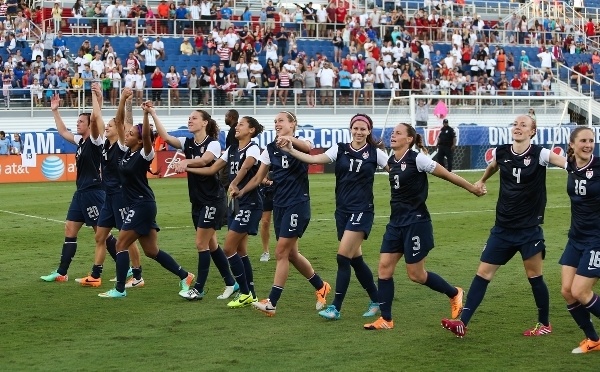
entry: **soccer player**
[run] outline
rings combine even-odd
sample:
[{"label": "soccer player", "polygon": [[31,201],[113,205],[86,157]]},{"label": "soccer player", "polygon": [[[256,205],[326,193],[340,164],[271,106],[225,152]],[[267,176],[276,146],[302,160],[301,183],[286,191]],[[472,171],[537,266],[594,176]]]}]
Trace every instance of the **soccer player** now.
[{"label": "soccer player", "polygon": [[[428,173],[445,180],[478,196],[484,195],[483,189],[474,186],[461,177],[450,172],[427,156],[427,151],[423,144],[423,139],[410,124],[400,123],[393,130],[390,143],[394,153],[387,161],[391,191],[391,214],[381,246],[378,273],[378,298],[381,315],[375,322],[363,326],[368,330],[392,329],[394,325],[391,312],[391,307],[394,297],[394,286],[393,275],[398,261],[404,256],[408,276],[410,280],[426,286],[435,291],[446,295],[450,301],[452,317],[458,316],[462,308],[463,290],[450,284],[437,274],[425,269],[425,259],[434,247],[433,229],[429,212],[425,203],[428,196]],[[411,149],[416,145],[420,152]]]},{"label": "soccer player", "polygon": [[[112,258],[116,261],[115,239],[109,232],[115,227],[120,230],[124,218],[127,214],[127,206],[123,198],[118,170],[118,165],[126,150],[124,132],[121,139],[117,130],[117,125],[124,125],[126,116],[132,122],[130,91],[124,90],[118,108],[116,118],[110,120],[106,126],[105,131],[106,139],[104,143],[101,162],[102,183],[106,196],[98,218],[95,237],[96,243],[94,262],[91,272],[87,277],[74,279],[83,286],[97,287],[101,286],[101,276],[107,248],[106,240],[111,238],[111,247],[109,251]],[[131,277],[126,283],[126,288],[140,287],[144,285],[144,281],[141,275],[140,254],[138,248],[134,242],[129,248],[133,267],[131,271]],[[102,91],[100,86],[94,85],[92,89],[92,99],[93,109],[91,117],[92,126],[98,122],[101,127],[105,127],[101,112]],[[129,106],[127,115],[125,105]],[[128,127],[133,126],[129,123]]]},{"label": "soccer player", "polygon": [[[232,202],[228,223],[229,230],[225,238],[224,249],[232,272],[239,286],[239,295],[228,303],[227,307],[234,308],[245,307],[257,300],[254,287],[252,266],[247,254],[247,247],[248,235],[256,235],[262,211],[262,199],[257,189]],[[257,144],[250,140],[262,132],[263,127],[255,118],[244,116],[237,122],[235,137],[238,141],[230,146],[210,167],[196,168],[187,166],[186,172],[202,176],[214,175],[229,164],[229,181],[244,185],[255,176],[259,167],[260,150]]]},{"label": "soccer player", "polygon": [[[96,230],[99,213],[105,198],[105,192],[102,188],[100,166],[104,141],[101,133],[103,129],[99,122],[91,126],[90,113],[83,113],[78,116],[76,134],[71,133],[66,127],[59,112],[60,102],[59,94],[55,94],[51,100],[51,109],[59,135],[70,143],[77,145],[76,158],[77,175],[76,180],[76,190],[74,194],[66,217],[65,230],[65,237],[58,269],[45,276],[41,276],[42,280],[48,282],[68,282],[68,269],[77,249],[77,236],[84,223]],[[106,241],[109,251],[114,250],[115,244],[114,237]]]},{"label": "soccer player", "polygon": [[[181,292],[180,296],[189,300],[201,300],[205,294],[204,287],[208,276],[211,258],[214,262],[225,282],[225,291],[216,298],[221,299],[227,299],[239,288],[231,273],[225,254],[217,242],[216,230],[221,230],[223,218],[227,211],[225,191],[216,174],[208,176],[203,176],[187,172],[189,196],[192,207],[192,218],[196,231],[196,247],[198,251],[198,274],[194,287],[185,292]],[[178,138],[168,134],[158,117],[153,116],[153,120],[159,136],[165,140],[172,147],[183,150],[186,159],[179,162],[174,169],[178,172],[185,172],[186,167],[204,167],[208,165],[212,165],[221,154],[221,147],[218,140],[219,130],[216,121],[204,110],[193,110],[188,119],[188,130],[193,134],[192,138],[182,137]]]},{"label": "soccer player", "polygon": [[600,208],[600,159],[593,156],[595,135],[591,128],[579,127],[571,132],[569,147],[567,153],[568,163],[566,168],[568,173],[567,192],[571,201],[571,225],[568,235],[569,239],[560,260],[562,267],[562,294],[567,303],[567,308],[576,323],[585,335],[585,339],[571,352],[577,354],[600,350],[600,339],[590,319],[590,314],[600,318],[600,303],[598,295],[593,292],[593,287],[597,282],[600,275],[600,247],[597,239],[600,234],[600,216],[598,212]]},{"label": "soccer player", "polygon": [[[128,206],[128,213],[124,219],[117,244],[116,272],[117,276],[116,287],[98,296],[108,298],[121,298],[126,296],[125,284],[129,265],[129,254],[128,249],[132,243],[138,240],[146,256],[155,260],[165,268],[179,277],[181,290],[187,291],[194,279],[194,275],[181,268],[169,254],[157,247],[157,234],[160,229],[155,220],[157,212],[155,197],[153,192],[148,183],[147,174],[154,155],[153,144],[154,140],[152,130],[149,123],[149,115],[155,116],[151,101],[147,101],[141,105],[144,112],[143,123],[133,127],[125,134],[125,144],[128,148],[121,160],[119,166],[123,196]],[[125,130],[120,124],[117,128],[120,138]]]},{"label": "soccer player", "polygon": [[380,308],[377,299],[377,288],[374,283],[372,271],[363,260],[361,244],[368,237],[373,224],[374,216],[373,191],[374,176],[378,166],[387,169],[388,157],[386,153],[379,148],[372,135],[373,121],[367,114],[357,114],[350,119],[351,142],[335,144],[323,154],[312,155],[301,152],[291,147],[292,137],[280,137],[278,142],[286,146],[281,148],[287,151],[292,156],[308,164],[327,164],[335,161],[336,191],[336,207],[335,216],[338,241],[340,242],[337,254],[337,260],[338,266],[334,299],[331,305],[318,314],[327,319],[335,320],[340,319],[340,313],[343,301],[350,283],[352,267],[358,280],[367,292],[371,300],[367,312],[362,316],[374,316]]},{"label": "soccer player", "polygon": [[[276,141],[272,141],[263,152],[260,157],[261,165],[255,177],[245,185],[236,182],[232,182],[229,189],[230,195],[235,198],[243,198],[245,194],[252,193],[267,175],[270,167],[275,189],[273,199],[273,211],[275,235],[277,240],[276,251],[276,267],[273,285],[269,297],[252,305],[269,316],[275,315],[276,307],[285,285],[289,272],[290,262],[305,277],[316,290],[316,309],[320,310],[326,305],[326,297],[331,288],[329,284],[321,279],[307,259],[298,252],[298,240],[303,234],[307,227],[310,220],[310,205],[308,171],[308,165],[296,159],[278,147]],[[297,119],[293,113],[285,111],[278,114],[275,119],[275,129],[278,136],[293,136],[297,125]],[[308,141],[298,138],[292,138],[293,147],[308,154],[312,144]]]},{"label": "soccer player", "polygon": [[498,269],[509,261],[518,251],[521,255],[526,274],[530,283],[538,312],[538,320],[534,327],[523,332],[523,336],[538,336],[550,334],[552,330],[549,320],[549,293],[542,274],[543,259],[545,255],[544,235],[541,226],[543,222],[546,203],[546,168],[549,163],[564,169],[566,163],[566,159],[540,146],[531,144],[531,139],[536,135],[536,120],[528,115],[520,115],[514,121],[512,131],[513,144],[501,145],[494,150],[492,162],[488,165],[481,179],[474,184],[484,189],[486,180],[500,170],[500,187],[496,210],[496,220],[481,256],[479,267],[469,289],[465,305],[459,319],[442,319],[442,326],[459,337],[464,337],[468,324],[476,310],[483,300],[488,286]]}]

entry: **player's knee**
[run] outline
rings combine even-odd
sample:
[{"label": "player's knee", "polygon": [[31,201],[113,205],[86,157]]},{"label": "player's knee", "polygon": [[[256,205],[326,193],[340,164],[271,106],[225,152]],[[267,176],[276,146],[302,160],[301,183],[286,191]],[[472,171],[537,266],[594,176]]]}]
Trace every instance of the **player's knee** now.
[{"label": "player's knee", "polygon": [[416,283],[422,284],[426,282],[427,278],[427,273],[423,270],[412,270],[408,269],[407,272],[408,278],[412,281]]},{"label": "player's knee", "polygon": [[570,291],[573,298],[579,302],[583,304],[587,304],[593,296],[591,288],[584,287],[578,286],[573,286]]},{"label": "player's knee", "polygon": [[567,286],[563,286],[562,288],[561,286],[561,294],[568,304],[570,304],[574,302],[575,300],[571,291],[571,288]]}]

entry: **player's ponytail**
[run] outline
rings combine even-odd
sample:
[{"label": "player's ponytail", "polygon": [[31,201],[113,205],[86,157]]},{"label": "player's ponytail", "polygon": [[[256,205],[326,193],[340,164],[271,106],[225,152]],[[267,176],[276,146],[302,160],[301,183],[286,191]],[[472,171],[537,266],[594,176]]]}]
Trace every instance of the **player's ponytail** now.
[{"label": "player's ponytail", "polygon": [[423,137],[419,134],[418,134],[413,126],[407,123],[400,123],[400,124],[405,126],[407,133],[407,137],[411,137],[413,138],[409,146],[409,148],[413,148],[415,145],[419,150],[419,151],[425,154],[428,154],[428,151],[424,144]]},{"label": "player's ponytail", "polygon": [[424,144],[423,138],[420,134],[416,133],[415,139],[413,140],[413,144],[416,145],[420,152],[425,153],[423,154],[428,154],[428,151]]},{"label": "player's ponytail", "polygon": [[252,135],[252,139],[253,138],[257,136],[262,132],[264,128],[263,125],[258,122],[255,118],[247,116],[244,116],[243,119],[245,119],[248,123],[250,128],[256,129]]},{"label": "player's ponytail", "polygon": [[211,116],[209,113],[203,110],[194,110],[197,112],[202,116],[202,119],[207,121],[206,132],[208,136],[214,139],[218,139],[219,135],[219,128],[216,122]]}]

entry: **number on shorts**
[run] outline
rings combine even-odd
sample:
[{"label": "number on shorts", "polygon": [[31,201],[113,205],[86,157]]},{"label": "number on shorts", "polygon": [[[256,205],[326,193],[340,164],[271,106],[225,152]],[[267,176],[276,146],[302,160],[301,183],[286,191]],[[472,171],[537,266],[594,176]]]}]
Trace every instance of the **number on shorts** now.
[{"label": "number on shorts", "polygon": [[350,222],[356,222],[356,223],[360,222],[361,218],[362,218],[363,212],[361,212],[357,215],[355,220],[355,215],[354,213],[351,215]]},{"label": "number on shorts", "polygon": [[513,168],[513,175],[516,179],[516,182],[519,183],[520,183],[521,179],[521,168]]},{"label": "number on shorts", "polygon": [[237,174],[239,169],[239,162],[232,162],[230,170],[230,174]]},{"label": "number on shorts", "polygon": [[124,220],[126,217],[128,213],[128,208],[119,208],[119,212],[120,214],[121,220]]},{"label": "number on shorts", "polygon": [[575,193],[576,195],[585,196],[586,194],[586,185],[587,181],[585,180],[575,180]]},{"label": "number on shorts", "polygon": [[297,227],[298,219],[298,214],[291,214],[290,219],[290,227]]},{"label": "number on shorts", "polygon": [[589,267],[600,268],[600,251],[596,251],[592,250],[590,252],[590,260],[588,265]]},{"label": "number on shorts", "polygon": [[207,205],[204,218],[206,220],[213,220],[216,213],[216,207],[208,207]]},{"label": "number on shorts", "polygon": [[282,168],[286,169],[289,168],[289,162],[287,156],[282,156],[281,162],[282,164]]},{"label": "number on shorts", "polygon": [[350,164],[349,171],[352,172],[353,170],[354,164],[356,160],[356,169],[353,171],[355,172],[359,172],[360,169],[363,162],[363,160],[359,159],[350,159]]},{"label": "number on shorts", "polygon": [[124,220],[125,223],[131,223],[131,221],[135,214],[135,211],[133,210],[129,210],[125,219]]},{"label": "number on shorts", "polygon": [[240,210],[238,214],[235,216],[235,220],[238,221],[245,222],[243,223],[248,223],[250,218],[251,212],[251,210]]},{"label": "number on shorts", "polygon": [[398,189],[400,188],[399,175],[394,175],[394,189]]},{"label": "number on shorts", "polygon": [[413,248],[411,248],[415,251],[419,251],[421,247],[420,246],[420,237],[418,236],[414,236],[410,239],[413,241]]},{"label": "number on shorts", "polygon": [[99,215],[99,211],[97,207],[95,206],[91,206],[86,209],[88,214],[89,218],[93,219],[97,219]]}]

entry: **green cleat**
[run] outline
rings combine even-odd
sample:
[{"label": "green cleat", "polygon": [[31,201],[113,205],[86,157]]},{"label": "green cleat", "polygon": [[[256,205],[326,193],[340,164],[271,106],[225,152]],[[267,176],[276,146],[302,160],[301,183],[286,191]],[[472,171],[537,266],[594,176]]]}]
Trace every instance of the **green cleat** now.
[{"label": "green cleat", "polygon": [[240,294],[233,300],[231,301],[226,305],[230,308],[238,308],[245,307],[251,305],[254,301],[252,294]]},{"label": "green cleat", "polygon": [[57,272],[58,271],[54,271],[48,275],[45,276],[41,276],[40,279],[46,282],[55,282],[53,281],[60,282],[67,282],[68,280],[68,275],[62,275]]}]

